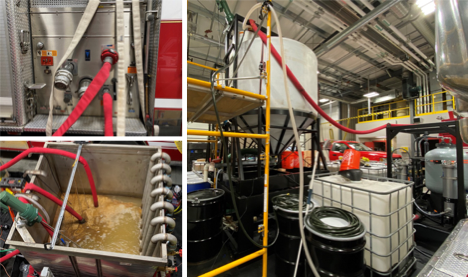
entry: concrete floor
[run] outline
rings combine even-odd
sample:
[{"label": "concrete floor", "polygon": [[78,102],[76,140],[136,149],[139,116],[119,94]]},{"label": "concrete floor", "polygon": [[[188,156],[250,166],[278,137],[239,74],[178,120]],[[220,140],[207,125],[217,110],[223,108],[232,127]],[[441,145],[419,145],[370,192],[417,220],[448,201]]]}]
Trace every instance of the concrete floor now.
[{"label": "concrete floor", "polygon": [[[195,277],[233,261],[230,256],[229,249],[225,245],[216,258],[216,257],[208,261],[195,265],[188,265],[187,270],[188,277]],[[253,261],[242,265],[225,272],[219,275],[221,277],[232,277],[236,276],[249,277],[255,277],[262,276],[262,258],[258,258]],[[417,251],[414,251],[414,256],[416,257],[417,261],[414,271],[411,273],[410,277],[416,277],[428,261],[430,259]],[[284,276],[277,276],[275,273],[275,256],[274,251],[270,251],[270,254],[268,258],[268,277],[286,277]],[[424,252],[433,254],[430,250],[422,249]]]}]

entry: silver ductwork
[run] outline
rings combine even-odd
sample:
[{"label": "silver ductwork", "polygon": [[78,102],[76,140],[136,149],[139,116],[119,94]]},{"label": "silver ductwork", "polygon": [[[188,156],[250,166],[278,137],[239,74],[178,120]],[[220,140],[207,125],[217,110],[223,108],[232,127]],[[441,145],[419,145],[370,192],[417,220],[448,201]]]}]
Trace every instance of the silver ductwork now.
[{"label": "silver ductwork", "polygon": [[333,48],[346,39],[350,35],[362,27],[366,26],[366,25],[400,1],[401,0],[389,0],[382,3],[373,10],[367,14],[350,26],[345,30],[335,36],[315,51],[316,56],[319,57]]},{"label": "silver ductwork", "polygon": [[[437,77],[441,86],[452,93],[457,100],[456,107],[458,114],[468,112],[468,1],[450,0],[451,1],[436,0],[436,51]],[[460,130],[463,141],[468,143],[468,118],[460,119]]]}]

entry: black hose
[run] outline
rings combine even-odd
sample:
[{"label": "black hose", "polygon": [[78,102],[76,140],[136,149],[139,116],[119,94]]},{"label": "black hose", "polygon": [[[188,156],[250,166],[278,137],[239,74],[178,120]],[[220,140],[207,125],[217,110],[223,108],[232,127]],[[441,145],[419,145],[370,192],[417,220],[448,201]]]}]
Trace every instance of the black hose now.
[{"label": "black hose", "polygon": [[[272,204],[275,206],[289,210],[296,211],[298,211],[299,205],[299,195],[297,194],[280,194],[282,195],[275,196],[272,200]],[[303,202],[303,209],[305,212],[307,204]],[[312,207],[310,209],[314,207],[312,205]]]},{"label": "black hose", "polygon": [[425,225],[421,223],[413,223],[413,226],[421,226],[421,227],[429,229],[435,231],[448,235],[450,235],[450,232],[440,229],[427,225]]},{"label": "black hose", "polygon": [[420,207],[419,206],[415,201],[414,204],[417,209],[418,210],[423,214],[427,216],[438,217],[442,216],[443,215],[447,213],[445,212],[434,214],[430,214],[426,211],[425,211]]},{"label": "black hose", "polygon": [[[314,230],[320,233],[335,237],[352,237],[357,236],[365,232],[364,226],[357,216],[350,212],[336,207],[318,207],[311,211],[308,216],[305,220],[308,222],[310,227]],[[340,218],[348,222],[349,225],[342,227],[331,226],[323,222],[321,219],[330,217]]]},{"label": "black hose", "polygon": [[424,252],[426,251],[422,251],[422,250],[417,248],[416,246],[415,249],[415,250],[422,254],[424,256],[430,259],[431,257],[432,259],[432,255],[429,255],[431,254]]},{"label": "black hose", "polygon": [[[242,221],[240,220],[241,216],[240,217],[236,201],[235,190],[233,185],[231,173],[231,169],[229,165],[229,159],[226,159],[227,172],[230,190],[231,190],[231,198],[236,216],[238,218],[239,226],[244,234],[251,243],[260,248],[268,248],[274,245],[279,236],[279,224],[277,223],[277,233],[275,239],[271,244],[264,246],[256,242],[248,233],[243,225]],[[238,50],[235,55],[228,64],[223,67],[219,69],[211,75],[210,79],[211,85],[211,93],[213,105],[217,121],[218,126],[220,126],[220,135],[223,146],[223,152],[227,155],[228,151],[225,136],[224,138],[223,130],[217,107],[215,94],[214,87],[215,82],[214,80],[218,73],[227,69],[234,62],[240,52]],[[256,37],[266,17],[264,17],[261,22],[251,41],[251,44]],[[276,215],[276,212],[274,212],[275,220],[278,222]],[[245,33],[245,31],[241,39],[241,43],[242,43]]]}]

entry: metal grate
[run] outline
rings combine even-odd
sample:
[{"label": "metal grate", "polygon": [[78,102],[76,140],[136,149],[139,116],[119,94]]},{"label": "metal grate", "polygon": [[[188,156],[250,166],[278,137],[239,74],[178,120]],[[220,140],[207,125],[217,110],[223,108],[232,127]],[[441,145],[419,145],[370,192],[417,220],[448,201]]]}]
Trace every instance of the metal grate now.
[{"label": "metal grate", "polygon": [[[81,116],[71,128],[67,132],[67,134],[88,135],[96,135],[100,136],[104,135],[104,121],[101,117],[85,116]],[[126,136],[146,136],[146,130],[141,122],[139,118],[126,118]],[[25,124],[24,131],[27,132],[45,132],[46,122],[47,124],[48,115],[39,114],[35,116],[33,120],[26,125]],[[54,133],[65,121],[68,116],[64,115],[55,115],[52,128]],[[113,118],[114,127],[116,125],[116,118]]]},{"label": "metal grate", "polygon": [[442,277],[451,276],[466,276],[468,269],[468,220],[461,220],[449,236],[433,256],[420,273],[419,276],[444,276]]},{"label": "metal grate", "polygon": [[[10,62],[2,62],[0,65],[0,82],[2,85],[2,89],[0,92],[0,117],[5,118],[11,118],[13,115],[12,78],[10,67]],[[9,41],[6,12],[6,6],[0,4],[0,61],[9,61],[10,54],[8,41]],[[8,103],[10,99],[11,103]]]},{"label": "metal grate", "polygon": [[88,3],[88,0],[31,0],[31,7],[40,8],[63,7],[86,7]]},{"label": "metal grate", "polygon": [[[161,12],[161,6],[162,0],[153,0],[152,7],[147,8],[153,10],[158,10],[158,17],[150,29],[150,36],[149,40],[151,41],[149,49],[150,56],[149,57],[148,75],[152,77],[151,80],[149,96],[149,103],[145,103],[148,105],[149,109],[148,111],[151,117],[153,117],[154,104],[156,88],[157,68],[159,43],[160,27],[161,22],[160,18]],[[152,118],[153,122],[154,124],[154,118]]]},{"label": "metal grate", "polygon": [[6,0],[6,13],[8,21],[8,31],[10,39],[11,72],[12,72],[15,114],[17,125],[21,126],[27,123],[24,83],[33,83],[33,69],[31,47],[26,54],[22,54],[20,47],[19,36],[20,30],[26,30],[30,32],[29,9],[28,0]]}]

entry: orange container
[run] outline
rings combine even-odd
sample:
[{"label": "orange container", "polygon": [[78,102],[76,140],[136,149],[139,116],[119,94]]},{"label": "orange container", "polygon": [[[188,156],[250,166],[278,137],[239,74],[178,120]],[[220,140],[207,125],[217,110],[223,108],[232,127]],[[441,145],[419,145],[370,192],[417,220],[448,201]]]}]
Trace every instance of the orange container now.
[{"label": "orange container", "polygon": [[340,171],[356,169],[360,169],[360,164],[361,154],[359,151],[352,149],[348,149],[344,151],[343,159],[340,167]]},{"label": "orange container", "polygon": [[299,161],[298,152],[296,151],[293,152],[289,151],[283,151],[281,155],[281,162],[282,168],[289,169],[299,168]]},{"label": "orange container", "polygon": [[312,167],[312,151],[310,150],[306,150],[308,151],[303,151],[303,157],[304,163],[304,167]]}]

